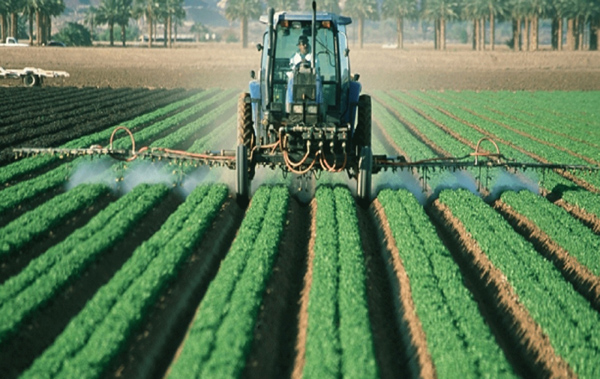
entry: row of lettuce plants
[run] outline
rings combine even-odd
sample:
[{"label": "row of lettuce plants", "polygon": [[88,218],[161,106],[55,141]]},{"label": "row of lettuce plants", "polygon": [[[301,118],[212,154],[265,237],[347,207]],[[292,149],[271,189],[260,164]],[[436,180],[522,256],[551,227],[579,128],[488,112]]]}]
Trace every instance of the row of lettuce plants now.
[{"label": "row of lettuce plants", "polygon": [[600,260],[598,260],[598,252],[600,252],[600,237],[569,214],[564,209],[555,206],[546,199],[527,191],[522,191],[518,192],[505,192],[501,197],[502,201],[512,207],[515,211],[524,216],[535,224],[539,228],[545,232],[551,239],[577,259],[582,264],[589,268],[594,275],[600,276]]},{"label": "row of lettuce plants", "polygon": [[597,377],[600,373],[600,366],[596,365],[600,343],[600,316],[560,273],[551,261],[538,254],[530,243],[512,229],[502,217],[478,197],[465,190],[447,190],[440,194],[439,201],[449,207],[453,215],[458,218],[494,266],[503,272],[522,304],[526,307],[531,316],[547,336],[556,353],[564,358],[575,374],[581,377]]},{"label": "row of lettuce plants", "polygon": [[435,143],[442,149],[454,156],[462,156],[471,153],[472,149],[454,138],[434,124],[426,120],[420,115],[410,108],[406,106],[385,92],[377,91],[375,94],[377,99],[379,99],[396,113],[413,125],[417,129]]},{"label": "row of lettuce plants", "polygon": [[[496,123],[487,118],[472,113],[457,101],[456,103],[445,102],[441,104],[444,109],[466,121],[479,126],[490,132],[492,135],[507,141],[514,141],[516,145],[541,157],[550,162],[572,164],[578,164],[589,165],[590,163],[583,159],[574,156],[566,152],[557,149],[523,136]],[[596,175],[587,175],[579,173],[574,175],[600,189],[600,178]],[[427,91],[426,96],[431,96],[439,102],[440,96]]]},{"label": "row of lettuce plants", "polygon": [[312,280],[310,288],[308,307],[308,324],[306,334],[305,361],[303,369],[303,378],[377,377],[378,371],[375,356],[372,332],[370,326],[366,296],[366,271],[354,201],[348,189],[338,186],[334,188],[321,186],[317,189],[315,197],[317,205],[316,224],[316,233],[314,245],[314,256],[312,264]]},{"label": "row of lettuce plants", "polygon": [[245,366],[247,355],[250,349],[257,317],[265,290],[273,268],[286,219],[289,197],[287,188],[280,186],[261,186],[253,197],[236,237],[227,255],[221,264],[219,272],[210,285],[199,307],[194,321],[185,340],[181,353],[172,366],[169,377],[174,378],[208,377],[231,378],[240,376]]},{"label": "row of lettuce plants", "polygon": [[57,196],[41,205],[33,210],[24,214],[7,225],[0,229],[0,256],[7,256],[20,249],[23,245],[55,227],[72,215],[81,210],[93,204],[99,197],[108,192],[108,187],[101,184],[86,184],[78,186],[69,192]]},{"label": "row of lettuce plants", "polygon": [[[560,190],[562,198],[569,203],[575,205],[584,210],[600,218],[600,202],[597,194],[591,193],[582,189],[572,191],[570,190],[563,191],[559,189],[568,189],[575,187],[572,182],[552,171],[547,171],[541,175],[531,172],[524,172],[520,174],[534,181],[541,180],[541,186],[550,192],[556,189]],[[483,136],[478,132],[473,133],[474,129],[445,115],[441,112],[432,108],[428,103],[435,102],[436,98],[428,92],[410,92],[413,96],[423,100],[421,101],[416,101],[406,94],[398,92],[393,93],[404,102],[411,104],[435,119],[444,124],[449,126],[471,142],[475,143]],[[507,156],[518,161],[531,162],[532,158],[510,146],[500,143],[500,151]],[[478,126],[485,127],[485,125],[479,125]],[[590,175],[584,177],[590,177]]]},{"label": "row of lettuce plants", "polygon": [[[24,201],[32,198],[39,194],[63,184],[67,181],[73,170],[79,163],[88,161],[89,158],[81,157],[71,162],[60,166],[46,173],[29,180],[11,186],[1,191],[2,195],[0,198],[0,213]],[[135,134],[137,148],[145,144],[150,143],[155,137],[166,130],[175,127],[181,122],[207,108],[213,104],[225,98],[229,93],[227,90],[218,95],[165,119],[159,121],[147,127]],[[126,149],[131,147],[130,138],[127,136],[118,139],[115,143],[115,148],[122,148]],[[218,111],[221,112],[225,109],[219,107]],[[39,159],[37,157],[29,159]]]},{"label": "row of lettuce plants", "polygon": [[[178,101],[163,107],[120,124],[130,129],[135,129],[142,125],[147,124],[179,109],[200,101],[198,105],[203,106],[205,97],[211,98],[217,91],[216,89],[211,89]],[[4,184],[18,177],[33,171],[38,170],[60,159],[60,156],[41,155],[43,156],[25,158],[8,165],[0,172],[0,183]],[[61,148],[85,148],[96,144],[107,145],[113,130],[119,125],[116,125],[99,132],[78,138],[59,146]],[[120,139],[130,138],[127,136],[116,136]]]},{"label": "row of lettuce plants", "polygon": [[544,91],[521,91],[517,92],[501,91],[488,91],[482,92],[463,91],[459,92],[447,92],[443,96],[460,96],[466,99],[477,99],[488,102],[493,108],[498,107],[511,113],[514,117],[549,130],[558,134],[568,133],[569,137],[574,137],[582,141],[587,141],[590,135],[600,136],[598,129],[600,124],[594,112],[594,105],[600,101],[600,91],[556,91],[552,92]]},{"label": "row of lettuce plants", "polygon": [[0,286],[0,342],[4,341],[9,335],[16,331],[25,319],[55,296],[72,278],[76,277],[100,255],[124,237],[133,226],[167,194],[167,187],[160,185],[152,186],[140,185],[128,194],[110,205],[94,217],[84,226],[78,229],[61,242],[30,262],[28,266],[18,274],[10,278]]},{"label": "row of lettuce plants", "polygon": [[563,133],[554,133],[547,125],[557,124],[562,126],[562,132],[565,128],[564,121],[555,118],[553,124],[538,125],[536,122],[535,114],[528,120],[523,120],[523,117],[514,117],[515,111],[504,102],[487,102],[485,93],[475,96],[469,98],[468,93],[454,93],[454,96],[441,95],[446,99],[451,99],[456,104],[460,104],[468,107],[479,115],[493,120],[500,125],[505,125],[520,132],[525,134],[521,138],[530,138],[547,143],[549,147],[563,151],[563,150],[572,155],[578,154],[597,160],[600,158],[598,152],[598,147],[591,146],[582,140],[578,141],[570,138],[566,138]]},{"label": "row of lettuce plants", "polygon": [[464,285],[462,276],[450,253],[442,243],[424,210],[415,197],[405,190],[394,191],[385,190],[379,193],[378,198],[385,211],[398,250],[408,276],[416,312],[425,333],[428,349],[439,377],[515,377],[511,367],[478,309],[476,301]]},{"label": "row of lettuce plants", "polygon": [[[180,267],[206,233],[219,211],[228,194],[227,187],[220,185],[198,186],[162,226],[160,230],[136,249],[131,257],[106,285],[100,288],[79,314],[72,319],[65,329],[54,342],[33,364],[21,377],[26,378],[51,378],[55,377],[82,378],[96,378],[102,375],[114,357],[121,351],[136,327],[142,323],[149,309],[164,290],[168,282],[177,276]],[[165,188],[159,185],[154,188]]]}]

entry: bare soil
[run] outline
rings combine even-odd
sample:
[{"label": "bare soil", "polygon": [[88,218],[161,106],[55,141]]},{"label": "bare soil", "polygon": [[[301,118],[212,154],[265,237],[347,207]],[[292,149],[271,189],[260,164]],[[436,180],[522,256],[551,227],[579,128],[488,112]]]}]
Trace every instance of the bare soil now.
[{"label": "bare soil", "polygon": [[[497,90],[600,90],[600,52],[558,52],[548,51],[526,52],[513,52],[502,46],[493,51],[475,52],[464,46],[451,46],[447,51],[434,51],[428,46],[412,46],[404,50],[386,49],[373,45],[368,45],[362,49],[352,49],[350,54],[353,73],[360,73],[360,80],[367,92],[376,89]],[[69,72],[70,78],[46,79],[44,86],[102,87],[193,88],[205,88],[216,87],[245,89],[250,78],[250,71],[259,69],[260,53],[253,47],[242,49],[239,44],[191,44],[186,46],[171,49],[139,47],[115,47],[65,48],[31,47],[19,49],[4,48],[0,53],[0,66],[13,69],[32,67]],[[2,80],[0,85],[19,86],[19,80]]]}]

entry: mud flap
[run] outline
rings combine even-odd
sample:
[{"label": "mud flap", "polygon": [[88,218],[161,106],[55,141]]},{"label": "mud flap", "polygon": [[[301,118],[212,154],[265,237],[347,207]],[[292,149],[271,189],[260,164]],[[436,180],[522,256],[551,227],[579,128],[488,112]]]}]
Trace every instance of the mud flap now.
[{"label": "mud flap", "polygon": [[370,203],[371,192],[372,172],[372,165],[373,161],[371,148],[368,146],[364,146],[361,150],[359,163],[358,165],[359,167],[357,181],[357,196],[361,202],[367,205]]}]

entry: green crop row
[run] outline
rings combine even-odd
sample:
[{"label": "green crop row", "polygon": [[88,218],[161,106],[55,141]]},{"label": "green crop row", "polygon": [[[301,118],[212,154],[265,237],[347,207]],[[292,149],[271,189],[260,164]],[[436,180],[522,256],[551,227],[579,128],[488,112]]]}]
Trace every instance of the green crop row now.
[{"label": "green crop row", "polygon": [[594,275],[600,276],[600,261],[598,258],[598,252],[600,252],[600,237],[594,233],[570,215],[562,208],[554,205],[544,198],[527,191],[516,192],[505,192],[501,197],[502,201],[509,205],[517,212],[524,216],[531,221],[554,241],[582,264],[590,269]]},{"label": "green crop row", "polygon": [[[590,137],[577,141],[566,137],[563,133],[565,129],[564,121],[559,119],[554,118],[553,121],[546,120],[545,125],[537,125],[537,113],[525,120],[519,112],[515,117],[515,112],[510,106],[506,106],[507,102],[488,102],[486,93],[480,93],[476,96],[469,97],[469,93],[455,93],[454,96],[442,96],[446,99],[451,99],[454,104],[460,104],[464,107],[467,106],[478,115],[492,120],[499,125],[505,125],[510,128],[525,134],[524,138],[534,138],[542,142],[549,144],[549,148],[561,150],[565,149],[567,153],[576,156],[572,152],[597,160],[600,159],[597,146],[594,147],[584,142]],[[554,125],[557,133],[548,127]],[[578,133],[569,131],[569,136],[573,133]],[[532,110],[533,112],[538,113],[538,110]]]},{"label": "green crop row", "polygon": [[417,315],[425,332],[428,349],[431,355],[438,377],[515,377],[512,369],[482,316],[473,297],[463,284],[463,279],[459,269],[448,251],[438,237],[435,229],[415,197],[405,190],[396,191],[384,190],[377,196],[383,207],[404,267],[410,280],[410,286]]},{"label": "green crop row", "polygon": [[175,277],[182,264],[205,234],[223,204],[228,192],[225,186],[199,186],[168,219],[157,233],[137,248],[131,257],[107,284],[101,287],[80,313],[74,317],[54,343],[42,354],[24,374],[23,378],[95,378],[101,376],[111,361],[121,350],[134,329],[142,322],[149,308],[163,291],[167,283]]},{"label": "green crop row", "polygon": [[503,272],[521,302],[527,309],[535,322],[540,325],[557,354],[564,358],[577,376],[593,378],[600,376],[600,367],[596,364],[600,347],[600,316],[582,296],[576,292],[572,285],[564,279],[553,263],[536,252],[532,245],[512,229],[502,217],[478,197],[466,190],[442,191],[439,198],[440,202],[448,206],[454,216],[458,218],[494,266]]},{"label": "green crop row", "polygon": [[[60,159],[58,156],[43,155],[42,156],[26,158],[10,164],[5,167],[0,172],[0,183],[4,184],[15,178],[40,169]],[[132,129],[161,117],[166,114],[170,113],[191,103],[196,102],[204,97],[212,95],[216,90],[212,89],[195,95],[168,105],[157,110],[137,117],[132,120],[122,123],[122,125]],[[103,131],[95,133],[75,139],[64,144],[59,148],[85,148],[97,144],[106,145],[108,142],[113,131],[117,126],[113,126]],[[119,138],[129,138],[122,136]]]},{"label": "green crop row", "polygon": [[0,229],[0,256],[6,256],[21,248],[24,244],[46,232],[80,210],[90,206],[97,199],[108,191],[108,187],[100,184],[89,185],[85,184],[79,186],[68,192],[57,196],[31,211],[24,214],[7,225]]},{"label": "green crop row", "polygon": [[172,367],[170,377],[175,378],[210,377],[227,378],[239,377],[245,366],[247,355],[251,346],[256,319],[267,283],[270,277],[285,223],[289,195],[286,187],[275,187],[261,186],[255,194],[237,235],[215,278],[211,283],[200,305],[183,347],[181,354]]},{"label": "green crop row", "polygon": [[[492,134],[492,135],[507,141],[514,141],[516,145],[541,157],[546,160],[554,163],[577,164],[589,165],[589,162],[565,152],[536,141],[509,129],[493,121],[493,118],[488,118],[469,112],[470,109],[461,104],[446,102],[439,105],[448,111],[464,120],[483,128]],[[579,173],[575,173],[576,176],[600,189],[600,177],[596,175],[587,176]],[[426,94],[439,99],[436,95],[428,93]]]},{"label": "green crop row", "polygon": [[376,101],[372,103],[373,111],[373,117],[378,120],[382,127],[402,150],[404,151],[407,156],[406,159],[410,161],[414,161],[433,157],[437,155],[430,148],[417,138],[396,118],[382,105]]},{"label": "green crop row", "polygon": [[[598,199],[598,195],[590,193],[584,190],[564,191],[560,189],[571,189],[574,185],[572,182],[552,171],[548,171],[541,175],[528,171],[520,174],[535,181],[542,180],[541,184],[546,190],[551,191],[558,189],[561,193],[564,200],[579,207],[600,218],[600,202]],[[440,97],[443,94],[428,92],[411,92],[411,95],[421,100],[414,100],[408,95],[398,92],[393,92],[395,96],[424,112],[438,121],[448,126],[465,138],[474,144],[481,138],[481,134],[462,122],[458,122],[450,117],[426,104],[431,103],[440,104]],[[512,159],[525,162],[531,162],[532,158],[522,153],[511,146],[499,143],[501,153]],[[456,108],[451,108],[446,104],[442,103],[442,107],[454,112]],[[516,145],[520,145],[520,141],[526,139],[526,137],[521,137],[514,141]],[[584,180],[598,174],[583,175]],[[478,125],[486,130],[486,124],[483,123]],[[449,95],[444,92],[444,98]],[[463,111],[461,114],[468,113]],[[483,147],[489,147],[489,144]]]},{"label": "green crop row", "polygon": [[[60,166],[42,175],[7,188],[1,191],[0,202],[0,214],[6,210],[17,205],[23,201],[30,199],[41,193],[57,187],[66,182],[71,174],[73,169],[77,164],[89,160],[85,157],[80,157],[74,161]],[[180,122],[200,112],[216,102],[221,100],[230,95],[230,91],[223,91],[218,95],[211,98],[163,120],[157,122],[145,128],[141,131],[135,134],[136,142],[136,147],[139,148],[164,131],[174,127]],[[130,138],[127,136],[119,139],[115,142],[115,148],[121,148],[125,149],[131,147]]]},{"label": "green crop row", "polygon": [[317,234],[315,238],[311,285],[308,306],[308,320],[303,377],[310,378],[333,378],[342,377],[373,378],[378,376],[378,368],[376,362],[372,334],[370,326],[366,296],[366,271],[354,201],[347,188],[339,187],[318,187],[315,197],[317,204],[316,224]]},{"label": "green crop row", "polygon": [[466,91],[459,92],[445,92],[444,97],[460,98],[464,102],[471,102],[475,101],[502,112],[509,114],[512,118],[526,123],[538,128],[560,135],[567,133],[570,138],[575,138],[580,141],[589,142],[590,134],[600,138],[599,129],[600,125],[598,121],[595,106],[600,100],[600,91],[556,91],[552,92],[542,91],[527,92],[491,91],[478,92]]},{"label": "green crop row", "polygon": [[110,205],[94,217],[84,226],[78,229],[62,242],[54,246],[30,263],[23,271],[9,279],[0,286],[0,342],[4,340],[19,327],[25,318],[47,302],[96,258],[125,236],[141,217],[154,207],[167,192],[166,186],[154,186],[140,185],[128,194]]}]

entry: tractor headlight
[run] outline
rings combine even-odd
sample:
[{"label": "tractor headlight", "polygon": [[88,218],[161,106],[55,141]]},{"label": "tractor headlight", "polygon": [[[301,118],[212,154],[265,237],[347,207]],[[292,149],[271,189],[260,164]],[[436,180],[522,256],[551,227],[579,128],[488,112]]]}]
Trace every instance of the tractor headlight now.
[{"label": "tractor headlight", "polygon": [[303,105],[301,104],[294,104],[292,107],[292,113],[297,114],[302,114],[303,112]]},{"label": "tractor headlight", "polygon": [[316,115],[318,112],[318,105],[308,105],[307,108],[307,113],[312,115]]}]

